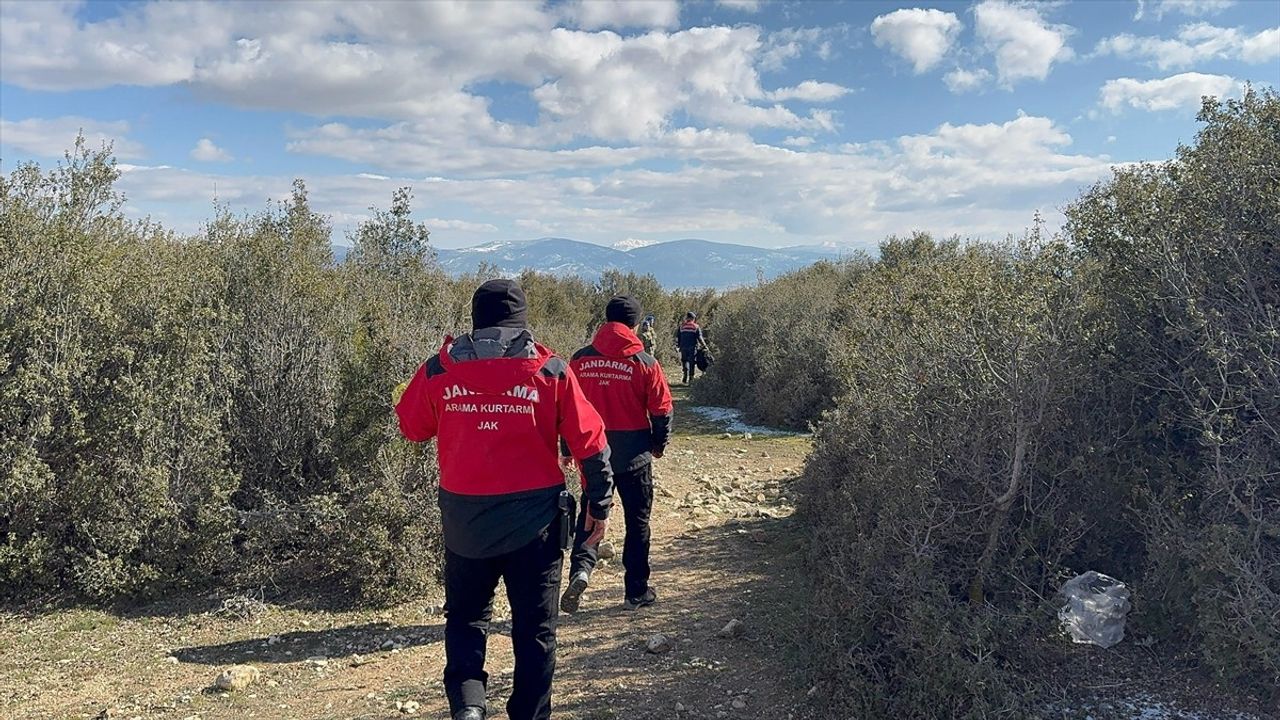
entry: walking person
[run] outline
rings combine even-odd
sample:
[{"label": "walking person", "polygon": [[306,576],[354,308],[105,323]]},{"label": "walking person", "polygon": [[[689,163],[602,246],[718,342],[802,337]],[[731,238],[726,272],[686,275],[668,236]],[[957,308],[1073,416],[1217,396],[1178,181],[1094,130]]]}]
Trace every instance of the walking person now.
[{"label": "walking person", "polygon": [[586,398],[566,362],[535,342],[528,328],[525,292],[512,280],[490,280],[476,289],[472,302],[473,331],[456,339],[447,338],[439,353],[416,372],[395,407],[403,436],[416,443],[437,437],[440,473],[439,497],[445,546],[445,690],[454,720],[483,720],[486,716],[486,641],[498,579],[504,580],[512,615],[512,644],[515,657],[514,686],[506,709],[511,720],[545,720],[551,717],[552,682],[555,666],[557,603],[564,555],[575,515],[573,497],[566,492],[556,446],[561,439],[582,468],[585,486],[582,519],[587,545],[596,545],[606,532],[612,494],[610,453],[602,419]]},{"label": "walking person", "polygon": [[[622,503],[625,523],[622,563],[625,570],[625,608],[633,610],[656,602],[656,593],[650,585],[650,518],[653,502],[652,457],[661,458],[669,441],[672,406],[671,392],[659,362],[644,349],[634,330],[642,314],[639,302],[628,295],[612,297],[606,308],[606,320],[590,344],[573,354],[570,365],[588,399],[600,413],[607,429],[615,487]],[[587,515],[579,517],[570,567],[570,582],[561,599],[561,610],[576,612],[598,559],[598,546],[591,541]]]},{"label": "walking person", "polygon": [[642,323],[637,335],[643,345],[643,351],[657,358],[656,346],[657,344],[657,335],[654,327],[655,317],[651,314],[646,316]]},{"label": "walking person", "polygon": [[686,313],[684,322],[680,325],[676,332],[677,346],[680,351],[683,374],[683,383],[688,385],[694,377],[697,369],[696,361],[698,350],[705,348],[705,339],[701,328],[696,321],[696,313],[690,311]]}]

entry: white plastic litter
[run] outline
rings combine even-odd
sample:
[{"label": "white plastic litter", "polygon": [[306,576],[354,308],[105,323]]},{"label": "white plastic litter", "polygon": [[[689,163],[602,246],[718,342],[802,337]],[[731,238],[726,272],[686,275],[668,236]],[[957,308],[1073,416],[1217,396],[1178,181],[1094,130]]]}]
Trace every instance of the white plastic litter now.
[{"label": "white plastic litter", "polygon": [[1094,644],[1108,649],[1120,642],[1124,636],[1126,614],[1131,610],[1130,592],[1123,582],[1092,570],[1068,580],[1060,591],[1067,601],[1058,614],[1062,626],[1075,643]]}]

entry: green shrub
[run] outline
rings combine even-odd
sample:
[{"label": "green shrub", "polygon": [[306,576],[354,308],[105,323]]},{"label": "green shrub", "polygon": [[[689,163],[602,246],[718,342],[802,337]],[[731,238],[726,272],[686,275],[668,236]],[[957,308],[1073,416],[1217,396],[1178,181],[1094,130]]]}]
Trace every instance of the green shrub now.
[{"label": "green shrub", "polygon": [[1153,631],[1198,646],[1206,662],[1222,675],[1264,688],[1280,688],[1280,512],[1280,425],[1280,295],[1280,95],[1249,90],[1240,101],[1206,101],[1198,118],[1205,124],[1194,146],[1179,148],[1176,159],[1164,164],[1119,170],[1111,181],[1093,188],[1068,210],[1068,233],[1093,262],[1104,303],[1100,320],[1109,335],[1098,362],[1120,385],[1113,414],[1125,416],[1131,429],[1124,441],[1127,452],[1117,455],[1114,471],[1143,478],[1136,508],[1146,553],[1146,594],[1161,599],[1144,612]]},{"label": "green shrub", "polygon": [[843,343],[840,294],[847,291],[866,266],[865,261],[852,261],[841,264],[820,263],[755,288],[727,293],[716,306],[714,323],[707,333],[717,363],[693,387],[694,398],[700,402],[741,408],[752,421],[803,429],[829,407],[844,386],[844,379],[833,365],[833,351]]}]

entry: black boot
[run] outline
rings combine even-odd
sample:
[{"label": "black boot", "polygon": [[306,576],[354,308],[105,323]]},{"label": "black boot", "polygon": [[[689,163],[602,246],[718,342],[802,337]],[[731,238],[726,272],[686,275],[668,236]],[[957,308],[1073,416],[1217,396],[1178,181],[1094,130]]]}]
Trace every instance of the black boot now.
[{"label": "black boot", "polygon": [[486,709],[474,706],[467,706],[460,710],[453,716],[453,720],[485,720],[486,716]]}]

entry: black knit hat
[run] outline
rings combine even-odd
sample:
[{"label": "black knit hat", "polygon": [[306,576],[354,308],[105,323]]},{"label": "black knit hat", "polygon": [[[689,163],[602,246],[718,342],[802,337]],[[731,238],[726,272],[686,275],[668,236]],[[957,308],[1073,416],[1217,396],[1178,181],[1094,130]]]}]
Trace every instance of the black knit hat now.
[{"label": "black knit hat", "polygon": [[479,329],[493,327],[516,328],[526,328],[528,324],[527,313],[527,300],[524,291],[516,281],[507,279],[494,279],[484,283],[475,291],[472,301],[472,313],[473,329]]},{"label": "black knit hat", "polygon": [[630,327],[635,327],[639,322],[642,316],[642,307],[638,300],[628,295],[616,295],[607,303],[605,315],[607,321],[618,322]]}]

